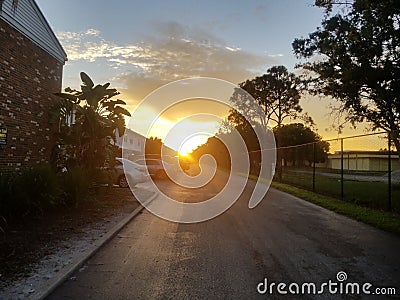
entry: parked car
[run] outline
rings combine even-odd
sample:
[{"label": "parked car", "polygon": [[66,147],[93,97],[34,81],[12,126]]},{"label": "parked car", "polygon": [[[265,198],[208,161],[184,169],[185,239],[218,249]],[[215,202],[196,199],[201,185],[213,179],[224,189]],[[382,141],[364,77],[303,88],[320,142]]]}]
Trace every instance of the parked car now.
[{"label": "parked car", "polygon": [[115,183],[121,187],[125,188],[129,186],[128,181],[131,186],[145,181],[148,179],[148,175],[146,174],[146,170],[144,166],[136,163],[124,158],[116,158],[116,162],[114,167],[115,179]]},{"label": "parked car", "polygon": [[167,178],[166,169],[165,171],[166,168],[168,172],[174,173],[175,169],[174,165],[171,164],[164,161],[164,162],[160,159],[151,158],[147,158],[145,159],[141,159],[134,161],[138,164],[147,168],[150,175],[151,176],[158,179],[163,179]]}]

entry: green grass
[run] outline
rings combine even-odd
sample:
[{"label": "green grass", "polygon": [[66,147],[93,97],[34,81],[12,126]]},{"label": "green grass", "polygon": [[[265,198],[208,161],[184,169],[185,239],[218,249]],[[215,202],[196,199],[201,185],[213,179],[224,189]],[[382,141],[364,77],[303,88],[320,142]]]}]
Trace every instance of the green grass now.
[{"label": "green grass", "polygon": [[315,204],[351,218],[384,230],[398,234],[400,234],[400,214],[382,211],[371,208],[358,205],[354,203],[346,202],[341,200],[326,196],[285,184],[274,182],[270,185],[277,189],[288,193]]},{"label": "green grass", "polygon": [[[373,176],[382,176],[386,174],[388,173],[385,171],[366,171],[358,170],[360,171],[351,170],[347,170],[345,166],[344,170],[344,174],[356,175]],[[341,174],[341,169],[323,168],[319,167],[315,169],[317,173],[326,173],[337,174]],[[284,167],[285,170],[294,171],[306,171],[311,173],[314,169],[311,167]]]},{"label": "green grass", "polygon": [[[388,205],[388,185],[383,182],[368,182],[344,180],[344,199],[345,201],[377,209],[386,209]],[[332,178],[316,174],[315,191],[318,193],[337,198],[341,198],[341,184],[339,178]],[[282,181],[292,185],[311,190],[312,188],[312,174],[292,172],[284,172],[282,175]],[[392,210],[400,213],[400,189],[398,185],[392,185]]]}]

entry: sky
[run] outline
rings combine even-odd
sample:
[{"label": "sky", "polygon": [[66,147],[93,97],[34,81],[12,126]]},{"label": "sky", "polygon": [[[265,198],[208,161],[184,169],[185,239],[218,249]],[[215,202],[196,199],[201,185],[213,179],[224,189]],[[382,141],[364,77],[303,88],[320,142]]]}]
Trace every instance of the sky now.
[{"label": "sky", "polygon": [[[214,1],[124,1],[85,0],[87,1],[36,0],[47,20],[69,56],[64,68],[63,87],[78,88],[80,84],[79,73],[83,71],[89,74],[96,83],[111,82],[111,86],[117,88],[121,93],[120,98],[126,100],[128,109],[133,111],[141,100],[158,88],[175,80],[196,76],[207,76],[226,80],[235,84],[262,74],[273,65],[284,65],[292,72],[296,72],[295,65],[299,62],[294,56],[291,45],[295,38],[305,37],[320,25],[324,12],[313,5],[314,0]],[[306,97],[301,102],[302,107],[314,120],[319,134],[326,138],[337,137],[337,131],[330,129],[332,121],[329,117],[329,100]],[[171,114],[162,115],[150,134],[163,138],[177,121]],[[208,127],[202,124],[200,130],[211,132],[216,128],[211,122]],[[182,117],[191,110],[183,106],[180,110]],[[356,133],[350,129],[349,134]]]}]

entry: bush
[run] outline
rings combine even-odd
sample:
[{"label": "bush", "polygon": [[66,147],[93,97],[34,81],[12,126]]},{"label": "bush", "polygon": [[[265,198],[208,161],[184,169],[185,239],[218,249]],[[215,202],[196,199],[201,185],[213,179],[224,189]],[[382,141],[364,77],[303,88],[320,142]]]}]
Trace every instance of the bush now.
[{"label": "bush", "polygon": [[91,195],[96,191],[100,183],[107,183],[108,179],[105,173],[100,170],[90,170],[80,166],[74,167],[63,173],[58,173],[48,165],[38,165],[22,171],[18,173],[8,173],[4,174],[0,173],[0,215],[6,218],[18,216],[24,216],[37,214],[41,214],[52,208],[64,206],[71,207],[77,207],[80,202],[88,200]]},{"label": "bush", "polygon": [[71,168],[66,172],[62,173],[60,176],[60,180],[63,191],[63,195],[65,202],[67,206],[77,206],[79,202],[87,199],[94,184],[93,175],[92,177],[93,172],[90,171],[83,167],[78,166]]},{"label": "bush", "polygon": [[110,185],[111,180],[109,175],[106,170],[94,169],[88,169],[85,167],[79,166],[68,168],[68,171],[60,174],[60,183],[63,190],[63,197],[67,206],[78,206],[80,202],[86,201],[90,199],[93,194],[98,192],[98,189],[101,184],[105,184]]},{"label": "bush", "polygon": [[0,174],[0,194],[1,198],[0,203],[0,215],[5,215],[3,216],[20,214],[25,215],[33,213],[40,213],[49,208],[59,205],[62,201],[62,192],[56,174],[49,165],[40,165],[24,170],[19,173]]}]

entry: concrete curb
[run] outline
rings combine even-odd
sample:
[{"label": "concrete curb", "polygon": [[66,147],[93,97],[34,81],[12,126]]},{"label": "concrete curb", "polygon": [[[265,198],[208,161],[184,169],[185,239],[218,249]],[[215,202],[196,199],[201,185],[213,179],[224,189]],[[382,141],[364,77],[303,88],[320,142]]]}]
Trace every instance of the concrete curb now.
[{"label": "concrete curb", "polygon": [[[117,224],[108,232],[104,236],[97,240],[93,243],[92,247],[83,252],[81,256],[69,265],[63,268],[57,275],[49,280],[44,287],[38,290],[27,298],[32,300],[43,299],[50,295],[54,290],[66,280],[88,260],[94,255],[95,255],[100,248],[109,241],[124,227],[138,215],[145,207],[140,204],[132,213],[127,216]],[[151,202],[156,196],[156,194],[152,195],[147,202],[147,203]]]}]

